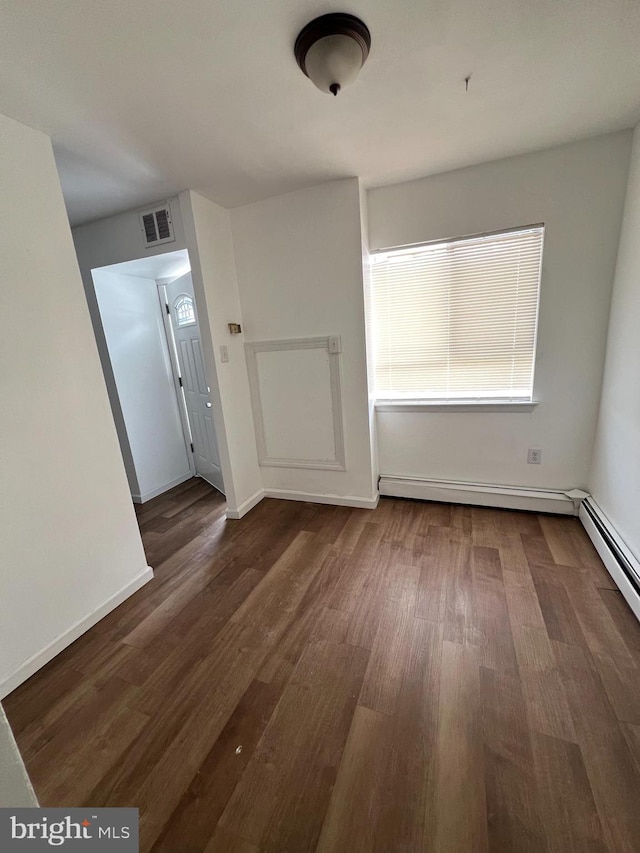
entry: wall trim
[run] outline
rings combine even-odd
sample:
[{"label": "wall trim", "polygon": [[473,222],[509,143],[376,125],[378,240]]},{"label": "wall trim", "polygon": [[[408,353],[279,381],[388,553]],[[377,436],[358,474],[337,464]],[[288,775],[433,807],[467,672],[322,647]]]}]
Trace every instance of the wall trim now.
[{"label": "wall trim", "polygon": [[22,664],[10,675],[0,682],[0,700],[4,698],[88,630],[152,579],[154,575],[153,569],[147,566],[132,580],[98,607]]},{"label": "wall trim", "polygon": [[[326,336],[291,339],[245,342],[245,350],[255,428],[259,465],[269,467],[282,467],[329,470],[346,470],[346,462],[342,400],[340,358],[340,352],[331,352],[330,347],[330,338]],[[257,353],[262,352],[301,350],[307,349],[321,349],[327,352],[329,360],[333,431],[335,458],[328,460],[305,458],[282,458],[269,456],[267,451],[257,359]]]},{"label": "wall trim", "polygon": [[269,498],[343,506],[354,507],[368,509],[375,509],[378,505],[379,499],[379,495],[369,498],[353,496],[343,496],[331,494],[323,494],[302,492],[282,489],[265,489],[264,496]]},{"label": "wall trim", "polygon": [[264,489],[259,489],[249,498],[239,505],[238,509],[231,509],[227,507],[226,516],[229,519],[239,519],[243,517],[261,501],[265,496]]},{"label": "wall trim", "polygon": [[574,501],[561,491],[509,486],[423,479],[382,475],[380,479],[379,487],[381,495],[450,503],[457,503],[558,514],[575,515]]},{"label": "wall trim", "polygon": [[142,504],[178,485],[179,485],[197,475],[190,471],[185,474],[177,478],[162,486],[143,494],[131,494],[132,500],[136,503]]},{"label": "wall trim", "polygon": [[515,413],[532,413],[540,403],[536,401],[522,402],[487,402],[453,401],[455,400],[437,402],[433,401],[402,401],[382,400],[375,402],[375,412],[391,413],[404,413],[425,412],[449,414],[454,412],[469,413],[494,413],[498,412]]},{"label": "wall trim", "polygon": [[640,561],[630,550],[613,525],[593,499],[590,497],[580,505],[579,519],[612,578],[637,618],[640,622]]}]

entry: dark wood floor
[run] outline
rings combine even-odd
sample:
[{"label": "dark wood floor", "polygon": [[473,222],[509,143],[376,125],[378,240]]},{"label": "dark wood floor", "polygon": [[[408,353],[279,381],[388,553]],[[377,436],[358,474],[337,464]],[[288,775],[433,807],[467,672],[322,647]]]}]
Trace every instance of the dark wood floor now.
[{"label": "dark wood floor", "polygon": [[241,521],[225,521],[222,499],[201,481],[191,481],[138,509],[149,562],[157,577],[6,699],[6,709],[42,805],[138,806],[141,811],[141,850],[168,853],[276,851],[404,851],[553,853],[640,850],[640,628],[575,519],[386,499],[373,511],[266,500]]}]

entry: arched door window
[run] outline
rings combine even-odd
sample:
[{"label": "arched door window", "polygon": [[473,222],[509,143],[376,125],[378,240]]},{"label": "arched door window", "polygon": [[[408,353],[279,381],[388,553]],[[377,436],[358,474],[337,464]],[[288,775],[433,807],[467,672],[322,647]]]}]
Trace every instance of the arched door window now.
[{"label": "arched door window", "polygon": [[182,294],[176,298],[173,305],[177,326],[180,327],[196,324],[196,319],[193,298],[186,294]]}]

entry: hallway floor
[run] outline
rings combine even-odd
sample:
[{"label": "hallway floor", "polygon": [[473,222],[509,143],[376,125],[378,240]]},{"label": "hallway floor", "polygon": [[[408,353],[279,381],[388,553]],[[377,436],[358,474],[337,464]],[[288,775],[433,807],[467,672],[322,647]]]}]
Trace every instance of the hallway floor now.
[{"label": "hallway floor", "polygon": [[376,511],[266,500],[240,521],[226,521],[223,498],[202,481],[192,480],[137,509],[148,559],[157,576],[5,700],[5,707],[42,806],[138,806],[141,814],[141,852],[174,853],[414,851],[524,853],[634,853],[640,849],[640,628],[576,519],[382,498]]}]

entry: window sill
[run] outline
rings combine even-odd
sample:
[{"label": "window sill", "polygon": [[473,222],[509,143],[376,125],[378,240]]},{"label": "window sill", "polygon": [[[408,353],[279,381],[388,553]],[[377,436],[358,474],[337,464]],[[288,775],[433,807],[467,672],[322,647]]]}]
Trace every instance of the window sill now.
[{"label": "window sill", "polygon": [[402,413],[423,412],[432,413],[436,412],[445,413],[465,412],[470,413],[532,413],[539,403],[535,401],[525,402],[471,402],[467,401],[451,402],[405,401],[386,401],[382,400],[375,403],[375,411],[380,412],[391,412]]}]

